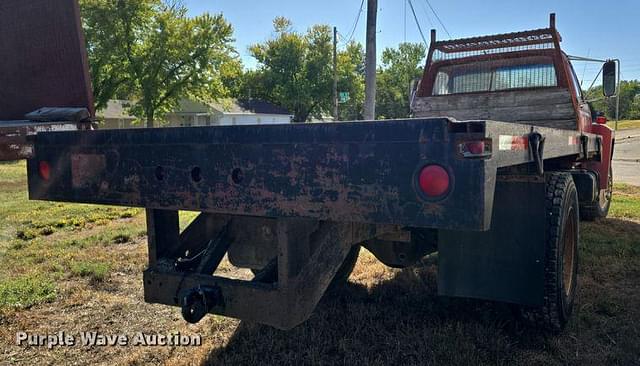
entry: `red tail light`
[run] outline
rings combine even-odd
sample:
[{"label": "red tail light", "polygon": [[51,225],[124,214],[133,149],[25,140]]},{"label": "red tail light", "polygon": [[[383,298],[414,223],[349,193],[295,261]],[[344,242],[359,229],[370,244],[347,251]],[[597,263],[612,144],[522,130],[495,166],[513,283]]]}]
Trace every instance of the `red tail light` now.
[{"label": "red tail light", "polygon": [[425,195],[430,198],[436,198],[444,196],[449,191],[450,185],[450,177],[448,172],[442,167],[438,165],[429,165],[422,169],[419,176],[419,184],[420,188]]},{"label": "red tail light", "polygon": [[458,146],[459,153],[465,158],[481,158],[490,157],[492,154],[492,147],[491,140],[480,140],[478,141],[468,141],[460,142]]},{"label": "red tail light", "polygon": [[42,179],[46,181],[50,180],[51,172],[51,168],[49,163],[45,161],[40,161],[38,167],[39,174]]}]

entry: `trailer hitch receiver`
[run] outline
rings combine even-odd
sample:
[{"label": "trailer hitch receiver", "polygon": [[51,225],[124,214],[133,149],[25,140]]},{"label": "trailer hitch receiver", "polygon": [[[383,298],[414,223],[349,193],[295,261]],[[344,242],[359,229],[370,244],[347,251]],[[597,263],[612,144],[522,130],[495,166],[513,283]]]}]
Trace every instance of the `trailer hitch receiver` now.
[{"label": "trailer hitch receiver", "polygon": [[182,308],[182,315],[185,321],[192,324],[195,324],[201,321],[210,311],[213,307],[222,306],[224,304],[220,288],[215,287],[200,287],[189,290],[186,290],[180,298],[180,304]]}]

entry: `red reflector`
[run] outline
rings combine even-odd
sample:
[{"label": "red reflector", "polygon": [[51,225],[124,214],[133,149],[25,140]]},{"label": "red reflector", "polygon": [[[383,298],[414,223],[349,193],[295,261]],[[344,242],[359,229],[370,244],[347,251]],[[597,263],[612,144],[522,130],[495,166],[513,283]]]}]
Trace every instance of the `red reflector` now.
[{"label": "red reflector", "polygon": [[48,162],[44,161],[40,161],[38,166],[39,170],[39,174],[42,179],[46,181],[50,179],[51,172],[51,168]]},{"label": "red reflector", "polygon": [[466,146],[469,152],[475,155],[479,155],[484,153],[485,149],[485,145],[484,141],[477,141],[475,142],[470,142],[466,143]]},{"label": "red reflector", "polygon": [[466,141],[462,142],[458,145],[459,153],[465,158],[486,158],[491,157],[492,144],[490,140],[481,140],[477,141]]},{"label": "red reflector", "polygon": [[604,116],[598,116],[596,119],[596,123],[601,124],[606,124],[608,121],[606,117]]},{"label": "red reflector", "polygon": [[436,165],[430,165],[422,169],[419,178],[419,184],[423,193],[432,198],[442,196],[448,192],[450,184],[450,178],[448,172],[443,167]]}]

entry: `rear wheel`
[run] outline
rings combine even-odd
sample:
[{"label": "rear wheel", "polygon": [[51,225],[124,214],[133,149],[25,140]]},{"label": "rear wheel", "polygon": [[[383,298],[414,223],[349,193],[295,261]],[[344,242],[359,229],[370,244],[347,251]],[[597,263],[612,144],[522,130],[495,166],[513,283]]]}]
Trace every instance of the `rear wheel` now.
[{"label": "rear wheel", "polygon": [[579,205],[577,191],[571,175],[566,173],[551,173],[547,175],[546,192],[546,212],[547,216],[544,285],[544,294],[543,305],[539,307],[521,307],[520,311],[524,318],[536,326],[548,331],[556,333],[561,331],[569,319],[575,302],[577,283],[578,255],[579,229]]},{"label": "rear wheel", "polygon": [[603,218],[606,218],[608,214],[610,208],[613,191],[613,175],[612,166],[610,166],[608,180],[607,188],[599,191],[598,198],[595,202],[585,205],[581,206],[581,218],[586,221],[592,221]]}]

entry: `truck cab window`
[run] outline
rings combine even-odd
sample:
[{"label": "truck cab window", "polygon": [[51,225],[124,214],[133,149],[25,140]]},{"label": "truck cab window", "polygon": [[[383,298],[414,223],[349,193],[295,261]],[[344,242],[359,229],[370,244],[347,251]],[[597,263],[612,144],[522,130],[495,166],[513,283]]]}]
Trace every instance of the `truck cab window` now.
[{"label": "truck cab window", "polygon": [[571,80],[574,86],[579,103],[583,101],[582,89],[581,84],[576,75],[573,67],[572,65],[570,66],[571,72]]},{"label": "truck cab window", "polygon": [[496,70],[495,75],[495,81],[492,89],[498,91],[513,89],[549,87],[557,86],[557,79],[554,66],[551,64],[534,64],[527,65],[503,67]]},{"label": "truck cab window", "polygon": [[462,64],[442,67],[438,70],[433,89],[433,95],[444,95],[468,93],[502,91],[508,90],[553,87],[558,86],[558,80],[555,68],[551,60],[540,60],[539,58],[529,63],[524,59],[526,63],[514,65],[507,64],[503,61],[492,61],[470,64]]}]

